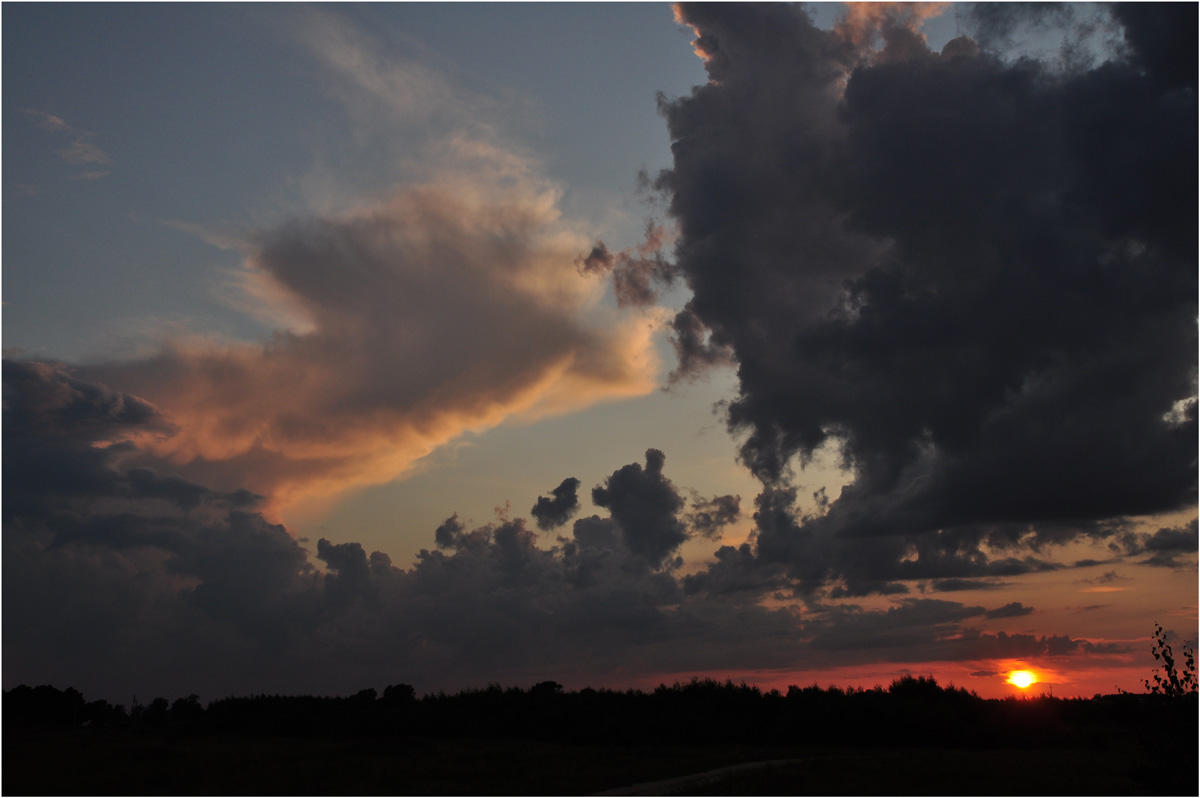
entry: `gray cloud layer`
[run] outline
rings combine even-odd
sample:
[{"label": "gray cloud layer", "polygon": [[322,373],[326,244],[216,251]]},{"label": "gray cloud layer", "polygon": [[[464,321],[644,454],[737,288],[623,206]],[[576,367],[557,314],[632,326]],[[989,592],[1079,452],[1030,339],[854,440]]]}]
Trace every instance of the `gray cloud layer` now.
[{"label": "gray cloud layer", "polygon": [[[597,487],[614,514],[575,520],[571,536],[546,542],[520,518],[504,518],[470,530],[453,515],[434,532],[435,549],[420,551],[408,569],[354,542],[317,541],[314,562],[282,526],[267,523],[255,508],[261,499],[247,491],[218,492],[140,464],[153,457],[134,457],[145,435],[171,435],[171,428],[151,404],[74,376],[63,365],[5,360],[4,365],[3,540],[4,684],[52,682],[124,702],[131,694],[204,695],[255,692],[345,692],[404,680],[425,689],[456,689],[493,680],[527,682],[553,677],[574,684],[612,684],[649,675],[735,668],[827,667],[909,656],[923,661],[1034,652],[1067,656],[1090,651],[1087,640],[996,635],[979,630],[989,610],[949,601],[905,598],[889,612],[837,605],[767,609],[754,601],[768,587],[763,568],[737,569],[748,547],[717,552],[724,569],[680,579],[673,568],[678,545],[697,531],[679,516],[687,504],[663,472],[664,455],[651,449],[644,464],[626,464]],[[1011,603],[990,611],[993,617],[1028,611]],[[728,497],[698,503],[728,509]]]}]

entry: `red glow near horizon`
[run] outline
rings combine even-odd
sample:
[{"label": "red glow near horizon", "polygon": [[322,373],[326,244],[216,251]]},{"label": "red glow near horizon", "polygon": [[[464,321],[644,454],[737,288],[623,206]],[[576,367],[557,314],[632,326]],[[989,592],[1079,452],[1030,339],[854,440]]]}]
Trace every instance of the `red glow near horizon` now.
[{"label": "red glow near horizon", "polygon": [[[895,680],[907,675],[934,678],[940,686],[963,688],[985,699],[1002,699],[1020,695],[1050,695],[1061,698],[1090,698],[1096,695],[1113,694],[1119,690],[1142,692],[1142,679],[1150,672],[1146,665],[1124,664],[1070,668],[1055,668],[1018,661],[1001,660],[996,662],[934,663],[879,663],[867,666],[847,666],[822,670],[767,671],[763,670],[729,670],[683,673],[669,673],[637,680],[629,686],[649,691],[660,684],[687,683],[692,677],[753,685],[765,692],[775,689],[785,694],[791,685],[862,689],[887,688]],[[1022,689],[1010,681],[1011,673],[1022,670],[1031,672],[1036,680]]]}]

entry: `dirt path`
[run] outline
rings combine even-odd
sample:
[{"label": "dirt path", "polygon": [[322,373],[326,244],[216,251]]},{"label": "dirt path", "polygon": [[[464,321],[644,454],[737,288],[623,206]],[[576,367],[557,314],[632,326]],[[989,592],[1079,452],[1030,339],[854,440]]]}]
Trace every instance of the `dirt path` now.
[{"label": "dirt path", "polygon": [[598,796],[658,796],[681,792],[685,788],[713,782],[734,773],[784,765],[803,761],[799,759],[780,759],[746,763],[728,766],[700,773],[649,782],[641,783],[597,793]]}]

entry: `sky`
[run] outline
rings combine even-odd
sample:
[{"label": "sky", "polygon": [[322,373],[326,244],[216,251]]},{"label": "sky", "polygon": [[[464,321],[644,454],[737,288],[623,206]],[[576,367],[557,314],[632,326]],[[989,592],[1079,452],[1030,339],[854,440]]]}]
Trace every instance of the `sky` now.
[{"label": "sky", "polygon": [[913,672],[995,697],[1017,694],[1007,675],[1028,668],[1056,696],[1140,690],[1154,668],[1149,637],[1160,622],[1174,645],[1197,640],[1197,149],[1195,5],[811,4],[7,4],[3,7],[3,683],[73,686],[89,697],[342,693],[406,682],[421,692],[555,680],[569,687],[648,687],[701,675],[758,683],[874,686]]}]

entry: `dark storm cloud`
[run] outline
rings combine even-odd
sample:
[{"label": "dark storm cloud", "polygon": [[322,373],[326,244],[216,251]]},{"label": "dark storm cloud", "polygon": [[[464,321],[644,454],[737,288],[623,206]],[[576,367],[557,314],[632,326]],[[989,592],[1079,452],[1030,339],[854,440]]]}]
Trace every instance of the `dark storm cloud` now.
[{"label": "dark storm cloud", "polygon": [[71,663],[87,663],[97,682],[129,684],[121,674],[141,676],[159,669],[174,674],[180,662],[193,660],[226,677],[235,661],[241,678],[253,680],[270,659],[263,651],[284,642],[310,609],[303,597],[314,579],[304,552],[281,526],[269,523],[250,509],[259,499],[245,491],[222,492],[123,463],[137,451],[137,441],[152,439],[168,430],[155,408],[144,401],[74,377],[66,368],[52,364],[4,361],[4,613],[6,678],[15,671],[50,680],[73,669]]},{"label": "dark storm cloud", "polygon": [[1124,39],[1130,49],[1131,60],[1146,70],[1156,81],[1169,86],[1189,86],[1195,88],[1197,84],[1197,63],[1198,43],[1195,34],[1198,18],[1198,10],[1195,4],[1187,4],[1165,10],[1146,3],[1121,3],[1113,6],[1113,14],[1123,27]]},{"label": "dark storm cloud", "polygon": [[563,480],[552,492],[552,498],[539,497],[536,503],[530,511],[540,529],[549,530],[566,523],[579,507],[577,492],[580,483],[578,479],[572,477]]},{"label": "dark storm cloud", "polygon": [[[899,8],[857,15],[838,31],[819,31],[798,6],[684,5],[679,13],[695,29],[711,82],[661,106],[671,135],[674,165],[655,179],[679,225],[676,262],[693,294],[684,328],[709,329],[711,345],[730,348],[737,360],[740,392],[729,408],[729,427],[743,438],[742,458],[768,488],[758,500],[756,558],[785,565],[804,590],[831,584],[843,595],[896,591],[898,580],[1001,577],[1055,566],[1026,552],[1075,539],[1119,536],[1123,517],[1176,510],[1196,504],[1196,186],[1195,7],[1147,5],[1112,10],[1125,36],[1126,56],[1088,69],[1055,70],[1029,58],[1010,63],[962,38],[932,53]],[[836,446],[855,480],[817,516],[798,520],[785,484],[825,444]],[[698,363],[678,344],[684,374]]]}]

